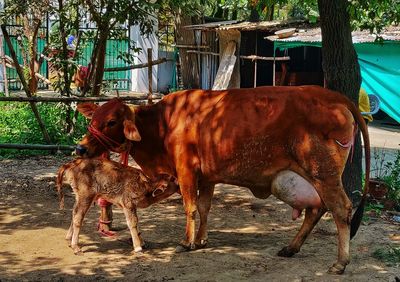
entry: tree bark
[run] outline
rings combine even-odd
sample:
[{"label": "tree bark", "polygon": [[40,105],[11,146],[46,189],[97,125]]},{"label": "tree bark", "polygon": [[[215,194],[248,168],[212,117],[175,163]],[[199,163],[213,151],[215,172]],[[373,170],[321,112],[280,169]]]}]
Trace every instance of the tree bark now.
[{"label": "tree bark", "polygon": [[[330,89],[335,90],[342,93],[348,97],[358,106],[358,97],[361,81],[360,69],[356,53],[352,41],[350,18],[347,10],[349,1],[345,0],[330,1],[332,0],[318,0],[318,4],[321,21],[322,45],[322,64],[326,85]],[[361,166],[362,156],[360,134],[358,133],[355,141],[353,157],[349,157],[343,176],[343,181],[346,192],[353,202],[358,201],[358,195],[354,191],[361,189],[362,164]]]},{"label": "tree bark", "polygon": [[109,32],[108,28],[103,27],[103,28],[99,27],[100,31],[97,49],[96,52],[97,52],[96,57],[95,63],[93,71],[94,71],[94,76],[92,92],[92,96],[99,96],[101,90],[104,72],[105,63],[106,49],[107,40]]},{"label": "tree bark", "polygon": [[[19,64],[18,59],[12,44],[11,41],[10,37],[6,28],[6,25],[1,25],[1,29],[5,40],[10,52],[10,56],[12,57],[18,75],[23,86],[23,88],[27,96],[28,97],[32,98],[32,93],[30,92],[30,88],[29,88],[24,76],[23,70]],[[49,135],[42,120],[39,112],[34,102],[30,102],[30,105],[33,112],[37,120],[39,126],[42,132],[44,138],[47,143],[50,144],[52,143]]]}]

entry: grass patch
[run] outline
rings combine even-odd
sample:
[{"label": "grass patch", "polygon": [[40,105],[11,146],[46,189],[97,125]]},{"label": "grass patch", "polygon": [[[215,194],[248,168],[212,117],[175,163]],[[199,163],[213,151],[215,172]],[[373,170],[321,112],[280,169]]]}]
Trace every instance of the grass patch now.
[{"label": "grass patch", "polygon": [[374,251],[372,255],[375,258],[386,263],[387,265],[392,266],[399,266],[400,264],[400,247],[390,247],[390,246],[386,248],[380,248]]}]

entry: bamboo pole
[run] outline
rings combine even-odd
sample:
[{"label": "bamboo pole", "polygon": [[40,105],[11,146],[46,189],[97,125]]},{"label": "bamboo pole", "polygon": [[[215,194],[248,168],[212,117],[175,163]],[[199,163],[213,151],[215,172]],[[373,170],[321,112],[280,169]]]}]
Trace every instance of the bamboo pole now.
[{"label": "bamboo pole", "polygon": [[[9,48],[10,54],[14,62],[15,67],[20,79],[23,86],[23,88],[25,92],[28,97],[32,97],[33,96],[25,80],[22,68],[19,66],[18,61],[15,51],[13,47],[7,30],[5,25],[3,24],[2,23],[1,28],[5,41]],[[44,138],[48,144],[51,144],[51,140],[49,135],[42,120],[35,103],[30,101],[30,105],[33,112],[36,118],[43,135]]]},{"label": "bamboo pole", "polygon": [[22,144],[10,143],[6,143],[4,144],[0,144],[0,149],[18,149],[37,150],[64,150],[68,151],[76,149],[75,148],[75,146],[67,145],[53,145],[33,144]]},{"label": "bamboo pole", "polygon": [[4,37],[0,36],[0,55],[2,62],[3,69],[1,70],[3,71],[4,89],[5,96],[8,97],[9,95],[8,87],[7,72],[6,63],[5,52],[3,46],[3,38]]},{"label": "bamboo pole", "polygon": [[[66,103],[75,102],[106,102],[117,97],[64,97],[66,96],[60,97],[46,97],[34,96],[32,97],[0,97],[0,101],[19,102],[34,102],[32,103],[41,102],[62,102]],[[144,102],[149,97],[146,95],[142,95],[138,97],[126,96],[119,97],[118,99],[124,101],[129,101]],[[158,99],[162,98],[162,95],[158,94],[152,94],[157,96],[155,97]]]}]

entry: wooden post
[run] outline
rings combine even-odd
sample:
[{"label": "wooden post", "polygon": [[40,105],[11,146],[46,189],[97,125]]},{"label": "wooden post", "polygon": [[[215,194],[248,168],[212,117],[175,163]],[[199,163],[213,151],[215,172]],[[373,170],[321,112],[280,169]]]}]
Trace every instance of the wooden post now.
[{"label": "wooden post", "polygon": [[148,48],[147,50],[148,56],[148,81],[149,85],[148,88],[148,104],[153,104],[152,97],[152,91],[153,93],[152,86],[152,52],[152,48]]},{"label": "wooden post", "polygon": [[[254,63],[254,78],[253,87],[256,88],[257,86],[257,62],[259,61],[255,60]],[[255,49],[255,56],[257,56],[258,46],[257,47],[258,43],[258,33],[256,30],[256,34]]]},{"label": "wooden post", "polygon": [[[14,62],[15,67],[20,79],[23,86],[23,88],[25,92],[28,97],[32,97],[32,94],[24,77],[24,74],[22,69],[18,62],[18,60],[15,51],[13,47],[7,30],[5,25],[1,24],[1,29],[3,33],[4,38],[9,48],[10,52],[10,54]],[[41,118],[35,103],[30,101],[30,105],[33,112],[37,120],[45,140],[48,144],[51,144],[51,140],[49,135]]]},{"label": "wooden post", "polygon": [[5,54],[3,46],[3,37],[0,37],[0,55],[2,63],[3,68],[3,72],[4,88],[4,92],[6,97],[9,97],[8,86],[7,72],[6,63]]}]

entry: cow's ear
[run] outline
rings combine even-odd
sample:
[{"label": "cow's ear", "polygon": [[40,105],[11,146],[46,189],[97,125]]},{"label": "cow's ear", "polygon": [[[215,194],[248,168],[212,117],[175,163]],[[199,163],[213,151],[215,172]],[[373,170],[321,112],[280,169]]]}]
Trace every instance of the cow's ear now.
[{"label": "cow's ear", "polygon": [[93,114],[98,107],[98,105],[93,103],[89,103],[90,102],[86,103],[81,103],[77,105],[77,110],[84,116],[89,119],[91,119]]},{"label": "cow's ear", "polygon": [[124,134],[127,139],[134,141],[140,141],[141,139],[141,137],[137,128],[133,121],[129,120],[125,120],[123,123],[124,127]]}]

